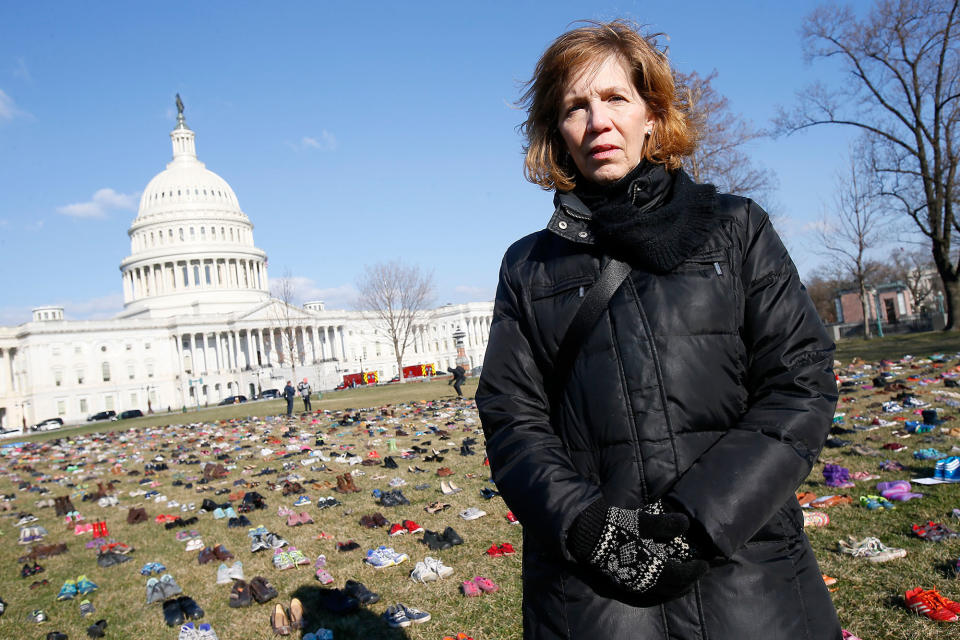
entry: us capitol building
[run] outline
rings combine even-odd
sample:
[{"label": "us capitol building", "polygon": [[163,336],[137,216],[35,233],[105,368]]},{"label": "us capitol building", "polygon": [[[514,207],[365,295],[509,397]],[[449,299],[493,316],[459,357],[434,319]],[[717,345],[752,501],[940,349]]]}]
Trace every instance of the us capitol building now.
[{"label": "us capitol building", "polygon": [[[315,390],[334,388],[346,373],[377,370],[382,381],[398,374],[392,346],[366,312],[325,309],[322,301],[294,307],[269,295],[266,253],[254,245],[253,224],[242,210],[231,186],[197,159],[194,132],[187,127],[181,106],[176,127],[171,133],[173,159],[143,190],[137,215],[129,229],[131,253],[120,265],[125,309],[111,320],[67,321],[62,307],[48,306],[32,310],[32,321],[13,327],[0,327],[0,425],[11,429],[59,416],[66,423],[82,422],[91,414],[106,410],[173,411],[216,403],[232,394],[254,398],[260,389],[281,388],[288,379],[307,377]],[[492,302],[446,305],[426,312],[402,364],[432,363],[444,371],[458,357],[453,334],[459,331],[471,366],[481,366],[492,316]]]}]

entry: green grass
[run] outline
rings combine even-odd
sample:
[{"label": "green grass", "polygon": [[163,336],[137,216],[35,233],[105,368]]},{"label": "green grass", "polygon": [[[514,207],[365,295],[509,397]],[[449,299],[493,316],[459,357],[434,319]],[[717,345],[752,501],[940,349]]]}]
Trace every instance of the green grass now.
[{"label": "green grass", "polygon": [[908,354],[919,357],[940,353],[950,355],[960,352],[960,332],[932,331],[928,332],[888,336],[866,340],[862,338],[841,339],[837,344],[836,358],[845,364],[849,363],[855,356],[867,362],[871,362],[886,358],[896,359]]},{"label": "green grass", "polygon": [[[414,431],[427,423],[443,428],[453,418],[453,408],[440,408],[441,415],[397,415],[397,422],[412,435],[396,438],[401,449],[429,438],[431,446],[451,448],[442,463],[398,460],[400,469],[393,471],[377,466],[359,467],[365,474],[355,480],[363,492],[339,497],[344,504],[334,509],[318,510],[312,504],[308,509],[317,524],[289,529],[275,513],[280,504],[293,505],[266,485],[277,477],[242,473],[244,465],[279,468],[281,461],[260,458],[260,447],[276,448],[290,441],[280,436],[287,425],[255,422],[248,437],[241,418],[276,415],[283,402],[253,403],[122,422],[122,429],[223,421],[201,438],[196,429],[170,427],[156,433],[148,447],[136,447],[132,439],[122,451],[149,459],[159,451],[169,457],[170,448],[180,445],[191,451],[211,450],[215,445],[232,446],[231,438],[248,447],[227,479],[207,486],[232,488],[234,480],[241,478],[262,483],[253,489],[265,496],[270,509],[249,514],[254,525],[261,524],[287,538],[313,560],[322,552],[338,587],[351,577],[382,594],[382,601],[359,614],[339,618],[325,613],[315,604],[318,585],[310,567],[278,572],[273,568],[269,554],[250,555],[246,530],[228,528],[208,514],[200,515],[199,530],[208,545],[223,544],[243,561],[246,577],[266,575],[282,596],[269,604],[234,610],[227,606],[229,587],[214,584],[217,562],[200,567],[173,534],[153,522],[126,525],[124,507],[103,508],[77,498],[73,502],[89,521],[105,519],[114,538],[136,547],[130,563],[102,570],[95,563],[94,553],[82,547],[90,535],[76,537],[47,509],[35,509],[36,494],[18,491],[9,473],[0,477],[0,493],[14,493],[14,509],[33,512],[51,532],[48,542],[68,542],[69,553],[40,561],[46,572],[21,580],[16,559],[25,550],[16,544],[15,518],[6,517],[1,528],[0,566],[4,567],[0,595],[9,603],[6,614],[0,619],[0,638],[39,638],[55,628],[80,639],[89,623],[102,617],[109,621],[108,637],[159,640],[175,637],[176,632],[163,624],[159,605],[144,605],[144,579],[138,569],[148,561],[162,561],[188,594],[207,611],[206,618],[223,639],[270,638],[269,614],[275,602],[286,603],[296,593],[308,606],[308,631],[321,624],[333,628],[337,639],[438,639],[464,630],[478,640],[520,639],[520,557],[489,558],[483,553],[492,543],[510,542],[520,551],[520,530],[505,521],[506,507],[499,498],[483,501],[478,490],[487,485],[488,469],[482,465],[482,437],[474,432],[480,426],[457,421],[450,427],[451,440],[442,442],[435,437],[414,437]],[[946,569],[960,555],[960,540],[931,544],[910,536],[910,524],[931,520],[948,523],[949,509],[960,506],[960,485],[926,487],[920,490],[928,496],[918,501],[899,504],[895,512],[870,512],[856,505],[829,509],[831,524],[807,532],[825,574],[839,578],[836,592],[833,594],[843,625],[867,640],[944,638],[942,625],[919,618],[904,609],[901,597],[911,586],[938,586],[949,597],[960,600],[960,582]],[[74,441],[74,459],[58,462],[50,448],[20,460],[53,478],[96,486],[96,482],[117,478],[121,505],[130,507],[143,499],[128,497],[142,476],[110,476],[108,452],[94,447],[81,436],[95,430],[116,429],[119,424],[86,425],[29,438],[48,441],[66,436]],[[378,407],[418,398],[452,400],[452,390],[442,381],[361,389],[325,394],[314,408]],[[363,529],[357,524],[361,515],[380,511],[391,521],[411,518],[429,529],[440,530],[451,524],[465,539],[465,545],[440,552],[430,552],[415,539],[421,536],[387,537],[386,531]],[[386,456],[394,424],[387,422],[374,424],[391,430],[372,439],[362,427],[336,427],[331,434],[329,420],[297,422],[307,445],[319,431],[330,445],[355,445],[355,452],[366,456],[368,445]],[[917,356],[942,351],[953,354],[952,335],[899,336],[868,342],[872,359],[910,352]],[[841,556],[835,551],[838,538],[878,535],[884,543],[908,549],[907,558],[877,565]],[[853,470],[876,470],[878,458],[858,456],[847,449],[827,449],[801,488],[821,495],[832,493],[822,482],[823,460],[832,460]],[[85,573],[102,587],[90,598],[98,610],[90,620],[80,619],[77,601],[55,602],[56,592],[65,579]],[[881,473],[883,481],[929,475],[933,462],[914,462],[913,448],[936,446],[946,452],[960,439],[925,442],[922,435],[905,440],[907,451],[882,456],[902,461],[908,470],[900,473]],[[377,616],[396,600],[430,611],[434,620],[400,631],[389,630]],[[175,466],[157,475],[158,489],[174,500],[199,504],[204,497],[224,501],[227,497],[171,486],[176,472],[185,470],[188,476],[198,476],[199,466]],[[433,554],[455,569],[453,578],[423,586],[408,580],[414,562]],[[386,543],[412,556],[401,566],[377,571],[362,563],[363,549]],[[409,507],[382,508],[372,502],[372,488],[387,489],[389,478],[402,476],[409,484],[402,489],[412,503]],[[873,405],[890,397],[870,390],[848,391],[838,411],[871,416],[880,409]],[[498,593],[469,599],[458,594],[459,581],[476,575],[490,576],[501,588]],[[454,480],[464,491],[451,497],[439,494],[438,466],[450,466]],[[890,440],[889,427],[842,437],[877,447]],[[304,478],[335,483],[335,475],[349,468],[336,463],[327,464],[335,472],[314,472],[297,465]],[[338,554],[332,541],[315,539],[317,532],[329,532],[335,540],[355,539],[363,548]],[[480,454],[462,458],[457,452],[461,440],[469,435],[481,439]],[[39,627],[23,620],[27,611],[42,607],[52,620]],[[469,506],[483,507],[489,516],[465,523],[457,512]],[[422,507],[437,499],[449,502],[453,508],[436,515],[428,515]],[[82,474],[65,474],[59,467],[78,460],[87,462]],[[862,482],[849,491],[854,497],[873,492],[876,481]],[[71,490],[53,482],[38,482],[51,496]],[[143,503],[150,516],[171,511],[153,501]],[[305,487],[312,499],[333,493],[326,488]],[[919,387],[919,396],[932,401],[936,387]],[[49,586],[31,590],[30,583],[41,577],[50,580]],[[842,343],[839,359],[848,363],[852,352]],[[415,464],[429,471],[423,474],[408,473],[407,464]],[[463,389],[469,398],[477,388],[472,378]],[[412,486],[428,481],[430,489],[416,492]],[[900,373],[925,374],[926,368],[908,369]],[[17,460],[9,456],[1,461],[7,469]],[[142,469],[143,465],[125,462],[125,469]]]}]

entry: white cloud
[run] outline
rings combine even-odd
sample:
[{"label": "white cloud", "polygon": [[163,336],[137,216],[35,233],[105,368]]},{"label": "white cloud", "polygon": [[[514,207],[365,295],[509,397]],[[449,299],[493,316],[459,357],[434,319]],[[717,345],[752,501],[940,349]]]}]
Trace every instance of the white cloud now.
[{"label": "white cloud", "polygon": [[74,203],[58,207],[57,212],[74,218],[105,218],[109,210],[125,210],[132,211],[136,210],[138,194],[125,194],[119,193],[110,188],[104,188],[95,192],[90,200],[86,202]]},{"label": "white cloud", "polygon": [[[292,276],[290,280],[292,287],[292,304],[299,306],[306,302],[323,301],[326,309],[353,309],[359,293],[352,284],[346,284],[334,287],[318,287],[312,279],[300,276]],[[277,298],[278,285],[283,276],[274,276],[270,277],[270,287],[272,295]]]},{"label": "white cloud", "polygon": [[[52,304],[63,306],[65,317],[69,320],[96,320],[113,318],[123,307],[123,293],[112,293],[106,295],[79,301],[60,301]],[[9,306],[0,308],[0,326],[15,326],[32,320],[32,306]]]},{"label": "white cloud", "polygon": [[72,319],[88,320],[112,318],[123,309],[123,293],[117,292],[83,301],[67,301],[62,303],[65,315]]},{"label": "white cloud", "polygon": [[494,291],[487,287],[481,287],[469,285],[458,285],[454,287],[454,291],[469,301],[491,301],[494,297]]},{"label": "white cloud", "polygon": [[14,77],[20,78],[29,81],[33,79],[26,65],[24,58],[20,57],[17,57],[15,66],[12,73]]},{"label": "white cloud", "polygon": [[0,90],[0,120],[12,120],[17,117],[28,115],[27,113],[18,108],[11,97],[6,94],[3,90]]},{"label": "white cloud", "polygon": [[306,136],[301,139],[300,143],[300,147],[306,149],[316,149],[326,151],[331,151],[336,150],[338,144],[335,136],[327,130],[323,130],[318,138]]}]

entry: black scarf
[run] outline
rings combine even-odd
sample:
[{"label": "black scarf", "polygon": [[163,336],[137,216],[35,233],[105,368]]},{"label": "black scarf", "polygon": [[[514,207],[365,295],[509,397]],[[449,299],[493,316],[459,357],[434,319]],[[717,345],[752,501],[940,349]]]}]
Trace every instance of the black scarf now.
[{"label": "black scarf", "polygon": [[653,272],[662,273],[671,271],[700,247],[717,224],[713,212],[717,188],[709,184],[697,184],[683,171],[668,171],[663,164],[653,164],[643,161],[631,172],[616,182],[608,185],[596,185],[581,176],[573,192],[592,212],[591,226],[600,244],[616,258]]}]

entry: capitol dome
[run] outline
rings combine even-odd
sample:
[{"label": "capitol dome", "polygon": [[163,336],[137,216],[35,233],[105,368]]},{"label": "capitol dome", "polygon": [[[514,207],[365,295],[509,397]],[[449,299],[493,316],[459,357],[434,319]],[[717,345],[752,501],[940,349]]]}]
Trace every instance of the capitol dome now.
[{"label": "capitol dome", "polygon": [[120,316],[166,316],[182,314],[220,313],[248,307],[252,304],[269,299],[266,268],[266,254],[254,246],[253,225],[241,209],[235,193],[226,181],[199,161],[195,147],[195,133],[188,128],[181,108],[175,129],[170,134],[174,155],[164,170],[150,180],[143,192],[137,216],[128,230],[132,253],[119,266],[123,275],[125,308]]}]

